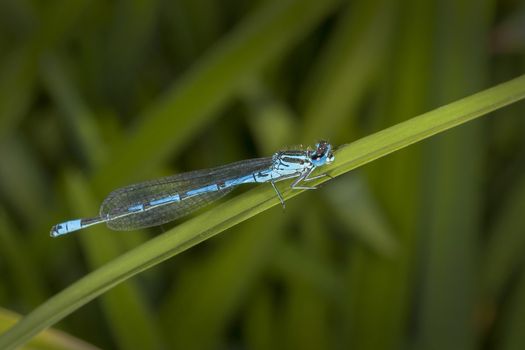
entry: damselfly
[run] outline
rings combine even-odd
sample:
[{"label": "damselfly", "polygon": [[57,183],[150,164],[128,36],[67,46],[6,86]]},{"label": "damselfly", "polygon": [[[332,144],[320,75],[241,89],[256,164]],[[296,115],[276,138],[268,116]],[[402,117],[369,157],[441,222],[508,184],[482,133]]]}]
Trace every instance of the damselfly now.
[{"label": "damselfly", "polygon": [[286,179],[297,178],[290,186],[294,189],[315,190],[316,186],[308,186],[303,183],[329,175],[323,174],[311,176],[312,172],[318,167],[331,163],[334,159],[332,146],[327,141],[319,141],[314,149],[300,150],[289,150],[277,152],[271,157],[244,160],[215,168],[193,171],[131,185],[116,190],[110,193],[101,205],[98,217],[71,220],[53,226],[50,233],[53,238],[100,223],[106,223],[109,228],[116,230],[131,230],[161,225],[186,215],[220,198],[232,190],[236,186],[247,183],[271,183],[281,203],[284,207],[284,199],[274,183]]}]

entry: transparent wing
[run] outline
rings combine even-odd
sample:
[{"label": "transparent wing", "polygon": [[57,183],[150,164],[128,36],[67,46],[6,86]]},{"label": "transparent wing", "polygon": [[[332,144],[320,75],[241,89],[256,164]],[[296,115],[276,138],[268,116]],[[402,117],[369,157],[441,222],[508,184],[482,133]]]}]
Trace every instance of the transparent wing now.
[{"label": "transparent wing", "polygon": [[148,210],[130,213],[129,208],[138,205],[145,205],[155,200],[175,195],[183,195],[189,191],[197,189],[213,184],[219,183],[270,168],[272,163],[272,157],[246,160],[210,169],[198,170],[135,184],[124,187],[111,192],[101,205],[100,210],[100,216],[107,219],[108,227],[115,230],[130,230],[161,225],[186,215],[220,198],[230,192],[234,187],[223,188],[219,191],[204,192],[179,201],[167,203],[149,208]]}]

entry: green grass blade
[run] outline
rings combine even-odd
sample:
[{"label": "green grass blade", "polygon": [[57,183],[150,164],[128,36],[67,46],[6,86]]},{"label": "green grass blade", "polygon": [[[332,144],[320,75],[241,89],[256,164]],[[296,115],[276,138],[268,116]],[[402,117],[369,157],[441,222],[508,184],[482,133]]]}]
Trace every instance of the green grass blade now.
[{"label": "green grass blade", "polygon": [[[525,86],[525,75],[522,76],[436,109],[363,138],[348,145],[343,146],[338,153],[338,161],[330,167],[334,170],[329,174],[337,176],[341,174],[417,142],[491,112],[524,98]],[[344,163],[339,159],[345,159]]]},{"label": "green grass blade", "polygon": [[[271,186],[260,186],[198,216],[151,240],[103,266],[51,298],[23,319],[0,337],[0,349],[12,349],[25,343],[32,337],[124,280],[161,262],[279,203]],[[525,97],[525,75],[434,110],[366,137],[340,148],[336,155],[337,161],[325,169],[330,175],[337,176],[414,143],[488,113]],[[281,186],[284,198],[291,198],[300,193]]]}]

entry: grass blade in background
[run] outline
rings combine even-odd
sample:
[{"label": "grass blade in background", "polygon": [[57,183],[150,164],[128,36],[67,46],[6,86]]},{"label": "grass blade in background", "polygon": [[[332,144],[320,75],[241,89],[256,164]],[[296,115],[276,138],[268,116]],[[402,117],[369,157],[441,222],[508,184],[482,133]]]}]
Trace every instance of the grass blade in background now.
[{"label": "grass blade in background", "polygon": [[335,142],[334,137],[340,138],[344,130],[344,137],[353,137],[359,135],[357,121],[358,106],[374,78],[380,69],[380,63],[386,58],[387,39],[392,30],[393,13],[391,0],[359,0],[346,5],[345,12],[339,19],[336,29],[308,79],[302,91],[304,118],[300,137],[302,142],[309,142],[321,137]]},{"label": "grass blade in background", "polygon": [[[36,336],[27,344],[27,348],[34,349],[72,350],[97,350],[100,349],[87,343],[80,339],[71,336],[61,331],[49,329]],[[21,316],[7,310],[0,308],[0,333],[7,329],[20,320]]]},{"label": "grass blade in background", "polygon": [[95,188],[102,193],[106,193],[126,181],[135,180],[160,164],[175,153],[213,117],[212,112],[217,112],[235,96],[246,79],[258,73],[267,64],[278,57],[337,6],[337,0],[322,1],[310,0],[306,1],[294,0],[286,1],[270,1],[261,9],[240,24],[194,66],[168,91],[145,111],[134,131],[126,140],[111,156],[112,161],[98,172],[94,180]]},{"label": "grass blade in background", "polygon": [[484,275],[482,276],[484,297],[489,298],[491,303],[502,297],[505,285],[511,281],[513,276],[521,267],[524,260],[523,250],[525,249],[525,220],[523,220],[523,210],[525,207],[525,175],[522,175],[517,184],[513,184],[513,190],[501,206],[501,210],[498,214],[490,231],[489,238],[482,252],[484,257]]},{"label": "grass blade in background", "polygon": [[[286,291],[286,301],[279,313],[278,321],[281,332],[279,339],[284,349],[334,349],[334,329],[328,321],[330,304],[326,302],[324,295],[316,290],[315,286],[291,271],[284,270],[285,274],[281,277]],[[298,249],[304,252],[307,261],[315,260],[322,266],[328,265],[326,261],[326,250],[328,237],[323,226],[322,218],[314,214],[319,208],[315,206],[310,206],[296,211],[298,215],[293,215],[299,219],[302,226],[300,241],[296,244]],[[302,330],[302,332],[293,331],[298,329]]]},{"label": "grass blade in background", "polygon": [[[279,203],[271,186],[261,187],[245,193],[190,220],[132,250],[91,273],[45,302],[8,331],[0,336],[0,348],[9,349],[22,345],[34,336],[91,300],[130,277],[155,265]],[[326,171],[333,176],[339,175],[414,143],[488,113],[509,104],[525,98],[525,75],[515,79],[478,93],[386,129],[342,147],[337,153],[337,161],[326,167]],[[285,198],[290,198],[300,193],[287,188],[282,190]]]},{"label": "grass blade in background", "polygon": [[101,163],[105,156],[106,151],[97,128],[94,115],[82,100],[80,93],[66,70],[67,65],[62,58],[55,54],[46,54],[41,61],[41,74],[44,85],[49,94],[60,108],[64,125],[64,129],[68,130],[69,142],[75,147],[82,156],[84,162],[90,169]]},{"label": "grass blade in background", "polygon": [[27,304],[23,308],[30,309],[44,301],[46,292],[44,286],[44,282],[42,276],[32,274],[36,269],[37,265],[34,260],[34,257],[20,254],[22,251],[26,250],[21,241],[19,232],[14,228],[3,208],[0,208],[0,256],[9,266],[12,273],[9,279],[12,283],[20,300]]},{"label": "grass blade in background", "polygon": [[[371,189],[389,224],[399,247],[398,253],[390,259],[379,259],[365,247],[357,247],[352,254],[348,267],[349,277],[347,292],[351,296],[348,314],[347,328],[353,331],[347,339],[354,347],[365,350],[383,350],[403,347],[405,333],[411,319],[411,288],[413,284],[417,249],[417,224],[415,219],[424,210],[420,204],[421,146],[405,149],[375,163],[365,169]],[[421,113],[429,108],[426,103],[428,96],[428,81],[431,70],[429,52],[432,34],[430,22],[434,12],[429,1],[405,1],[402,6],[395,8],[399,11],[395,17],[399,23],[398,33],[391,34],[393,40],[390,44],[391,59],[385,58],[386,65],[379,77],[383,79],[380,90],[384,96],[377,99],[377,117],[369,123],[377,129],[404,121],[410,116]],[[376,336],[379,328],[383,330],[381,337]]]},{"label": "grass blade in background", "polygon": [[503,322],[497,326],[495,341],[498,350],[519,350],[525,347],[525,337],[523,331],[523,325],[525,322],[525,299],[522,298],[525,293],[525,270],[522,269],[519,274],[516,287],[509,299],[509,302],[504,307],[501,314]]},{"label": "grass blade in background", "polygon": [[129,103],[129,99],[136,102],[137,98],[132,92],[133,84],[140,74],[143,62],[152,48],[150,44],[155,28],[160,0],[138,0],[126,1],[116,1],[115,11],[119,14],[114,17],[109,30],[107,43],[104,52],[104,86],[105,94],[120,110],[137,109],[137,102]]},{"label": "grass blade in background", "polygon": [[[169,335],[170,348],[179,349],[214,349],[221,341],[222,336],[231,320],[254,284],[258,280],[274,254],[275,249],[279,241],[279,234],[282,230],[284,216],[274,212],[265,214],[239,226],[228,239],[221,240],[220,245],[215,251],[197,262],[182,273],[180,280],[168,294],[165,304],[161,307],[165,332]],[[194,304],[193,300],[200,301]]]},{"label": "grass blade in background", "polygon": [[[481,194],[482,185],[485,181],[485,158],[487,147],[485,128],[487,124],[482,121],[450,131],[445,135],[441,135],[424,145],[423,165],[425,169],[423,181],[426,212],[422,215],[421,230],[422,269],[419,276],[422,286],[418,318],[421,328],[416,344],[416,348],[460,349],[469,350],[477,347],[475,324],[472,320],[479,297],[476,283],[479,279],[477,272],[479,241],[485,204]],[[436,42],[432,63],[440,73],[430,77],[433,94],[431,101],[434,106],[479,89],[488,82],[487,69],[488,57],[485,48],[485,40],[492,18],[492,1],[463,1],[448,0],[436,2],[438,16],[434,19]]]},{"label": "grass blade in background", "polygon": [[34,59],[31,55],[31,50],[27,47],[22,47],[3,58],[2,67],[0,74],[0,142],[4,140],[6,134],[15,129],[19,122],[27,112],[32,98],[36,77],[36,63]]},{"label": "grass blade in background", "polygon": [[[28,43],[17,48],[6,57],[3,57],[2,68],[0,75],[0,141],[10,131],[14,130],[29,108],[34,97],[34,87],[36,83],[37,61],[41,52],[63,39],[72,24],[77,21],[85,5],[85,1],[79,1],[71,2],[66,0],[56,2],[55,6],[49,6],[46,13],[43,17],[39,28]],[[23,17],[28,21],[34,20],[31,7],[20,6],[18,9]],[[35,23],[27,24],[28,28]]]}]

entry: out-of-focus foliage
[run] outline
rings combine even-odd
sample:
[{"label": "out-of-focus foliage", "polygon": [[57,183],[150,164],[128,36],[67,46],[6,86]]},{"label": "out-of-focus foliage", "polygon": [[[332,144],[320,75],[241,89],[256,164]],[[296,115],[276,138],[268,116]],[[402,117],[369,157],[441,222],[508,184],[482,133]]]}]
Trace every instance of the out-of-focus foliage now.
[{"label": "out-of-focus foliage", "polygon": [[[74,349],[79,350],[97,350],[98,348],[60,331],[52,329],[48,329],[32,339],[26,346],[33,349],[43,349],[70,350]],[[0,332],[3,332],[20,320],[21,316],[7,310],[0,308]]]},{"label": "out-of-focus foliage", "polygon": [[[168,0],[116,1],[8,0],[0,1],[0,306],[25,314],[84,275],[170,227],[131,232],[112,232],[104,228],[87,230],[61,239],[48,238],[50,226],[65,219],[96,214],[98,204],[110,190],[139,180],[271,154],[279,148],[326,138],[335,144],[346,143],[524,73],[525,4],[519,1],[429,0],[357,0],[353,1],[283,0],[250,1]],[[127,349],[214,349],[219,348],[280,349],[525,349],[525,217],[525,105],[520,102],[483,119],[457,128],[329,182],[321,189],[289,201],[285,213],[276,207],[116,287],[64,319],[56,327],[97,347]]]}]

